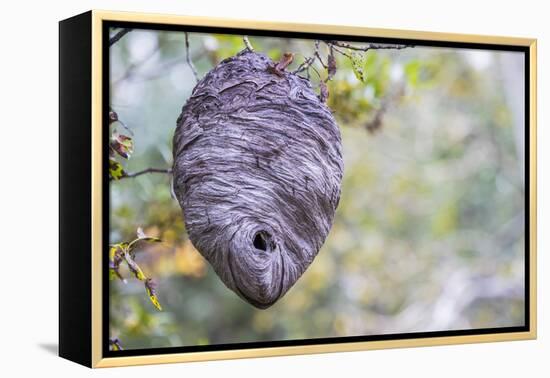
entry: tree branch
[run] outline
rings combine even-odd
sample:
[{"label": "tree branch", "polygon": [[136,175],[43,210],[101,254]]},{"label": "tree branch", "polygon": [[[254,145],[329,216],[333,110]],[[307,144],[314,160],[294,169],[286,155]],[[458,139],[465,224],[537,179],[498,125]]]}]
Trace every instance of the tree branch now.
[{"label": "tree branch", "polygon": [[308,69],[314,61],[315,60],[315,56],[312,56],[307,58],[292,72],[295,74],[299,73]]},{"label": "tree branch", "polygon": [[327,67],[322,60],[319,53],[319,45],[320,41],[316,39],[315,43],[315,47],[314,51],[313,56],[306,58],[293,73],[296,74],[302,72],[309,69],[317,58],[321,64],[324,68],[328,68]]},{"label": "tree branch", "polygon": [[[353,53],[349,50],[366,52],[375,49],[402,49],[415,46],[410,45],[388,44],[377,44],[373,43],[361,46],[354,45],[344,42],[333,40],[315,40],[313,54],[309,57],[304,57],[304,61],[291,73],[296,74],[306,71],[308,81],[310,77],[310,69],[314,71],[319,77],[320,98],[324,103],[328,97],[328,88],[326,85],[327,82],[333,79],[337,71],[337,63],[334,55],[335,51],[353,61],[354,55],[360,53]],[[385,109],[381,109],[373,121],[372,126],[366,126],[369,130],[378,128],[381,123],[381,119]],[[328,53],[326,57],[326,64],[321,55],[320,46],[321,42],[325,43],[328,48]],[[326,77],[323,79],[314,64],[317,59],[320,65],[327,73]]]},{"label": "tree branch", "polygon": [[319,61],[323,68],[327,69],[328,67],[323,61],[320,55],[319,50],[320,41],[318,40],[316,40],[315,43],[315,55]]},{"label": "tree branch", "polygon": [[186,56],[186,60],[197,82],[199,82],[200,78],[199,77],[196,69],[190,58],[189,49],[189,39],[188,34],[189,33],[185,32],[185,38]]},{"label": "tree branch", "polygon": [[109,47],[110,47],[116,43],[123,37],[133,29],[130,28],[124,28],[116,33],[113,37],[110,38],[109,43]]},{"label": "tree branch", "polygon": [[341,50],[333,45],[329,45],[333,48],[333,50],[341,54],[349,59],[353,59],[353,57],[349,54],[344,51]]},{"label": "tree branch", "polygon": [[344,42],[330,40],[328,41],[324,41],[327,45],[331,46],[330,45],[348,49],[358,51],[363,51],[365,52],[369,50],[378,49],[396,49],[398,50],[406,48],[411,48],[415,46],[411,45],[389,44],[377,44],[373,43],[362,46],[357,46]]},{"label": "tree branch", "polygon": [[243,41],[245,45],[246,49],[247,49],[251,52],[255,51],[251,44],[248,38],[248,36],[244,35],[243,37]]},{"label": "tree branch", "polygon": [[[123,176],[118,179],[120,180],[126,178],[133,178],[144,174],[151,173],[155,173],[172,174],[172,169],[168,168],[154,168],[150,167],[137,172],[131,173],[127,173]],[[112,181],[112,179],[109,180]]]}]

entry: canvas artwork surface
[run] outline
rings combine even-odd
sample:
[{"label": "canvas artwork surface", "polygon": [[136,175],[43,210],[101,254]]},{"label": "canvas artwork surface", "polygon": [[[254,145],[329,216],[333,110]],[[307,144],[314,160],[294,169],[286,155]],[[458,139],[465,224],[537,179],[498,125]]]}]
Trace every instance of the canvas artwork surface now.
[{"label": "canvas artwork surface", "polygon": [[267,345],[308,340],[344,340],[356,337],[379,337],[476,330],[481,332],[511,330],[526,325],[526,148],[525,53],[492,47],[476,48],[335,38],[211,32],[113,26],[108,29],[108,132],[103,142],[108,150],[108,269],[107,330],[111,353],[181,347]]}]

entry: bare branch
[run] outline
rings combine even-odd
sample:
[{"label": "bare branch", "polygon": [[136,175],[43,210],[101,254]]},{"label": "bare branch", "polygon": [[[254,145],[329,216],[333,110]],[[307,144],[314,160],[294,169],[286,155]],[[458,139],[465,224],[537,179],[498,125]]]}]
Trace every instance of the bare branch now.
[{"label": "bare branch", "polygon": [[[308,67],[311,68],[317,75],[320,81],[321,79],[322,81],[321,73],[320,75],[319,71],[313,66]],[[308,73],[309,75],[309,70]]]},{"label": "bare branch", "polygon": [[330,45],[334,51],[335,51],[350,59],[354,58],[349,54],[344,51],[343,51],[339,49],[333,45]]},{"label": "bare branch", "polygon": [[296,70],[293,71],[294,74],[296,74],[304,71],[308,69],[310,65],[314,62],[315,58],[315,56],[314,56],[306,58],[299,66],[298,66]]},{"label": "bare branch", "polygon": [[325,82],[332,80],[335,75],[337,71],[337,64],[336,59],[334,55],[334,47],[330,45],[329,49],[329,53],[327,57],[327,77],[325,80]]},{"label": "bare branch", "polygon": [[[144,174],[153,173],[161,173],[171,175],[172,173],[172,169],[168,168],[154,168],[150,167],[137,172],[131,173],[127,173],[123,176],[118,179],[119,180],[126,178],[133,178]],[[112,181],[112,179],[109,180]]]},{"label": "bare branch", "polygon": [[299,65],[297,69],[292,72],[295,74],[302,72],[306,70],[310,70],[309,69],[317,58],[321,64],[325,69],[327,67],[326,66],[323,62],[320,56],[319,51],[319,45],[320,41],[316,39],[315,44],[315,49],[313,55],[313,56],[307,58]]},{"label": "bare branch", "polygon": [[319,61],[323,68],[327,69],[328,67],[323,61],[320,55],[319,50],[320,41],[318,40],[316,40],[315,43],[315,55]]},{"label": "bare branch", "polygon": [[186,56],[186,60],[197,82],[199,82],[200,78],[199,77],[196,69],[194,65],[191,60],[189,50],[189,39],[188,34],[189,33],[185,32],[185,38]]},{"label": "bare branch", "polygon": [[110,38],[109,43],[109,47],[115,44],[116,43],[123,37],[133,29],[130,28],[124,28],[117,32],[114,36]]},{"label": "bare branch", "polygon": [[373,43],[362,46],[357,46],[344,42],[336,41],[330,40],[332,41],[324,41],[327,45],[331,46],[330,45],[348,49],[358,51],[365,51],[377,49],[398,49],[396,50],[415,47],[412,45],[390,44],[377,44]]},{"label": "bare branch", "polygon": [[245,45],[246,49],[247,49],[251,52],[255,51],[251,44],[248,38],[248,36],[244,35],[243,37],[243,41]]}]

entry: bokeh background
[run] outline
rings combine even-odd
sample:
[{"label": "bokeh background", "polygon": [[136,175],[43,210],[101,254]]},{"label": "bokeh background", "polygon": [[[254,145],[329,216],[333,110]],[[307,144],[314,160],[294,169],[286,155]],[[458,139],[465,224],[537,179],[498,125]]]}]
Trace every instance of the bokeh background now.
[{"label": "bokeh background", "polygon": [[[154,278],[163,311],[158,311],[148,299],[142,283],[121,267],[127,282],[110,280],[110,335],[128,349],[379,334],[515,326],[524,324],[524,133],[524,54],[512,52],[416,46],[400,50],[371,50],[360,57],[365,76],[360,80],[350,58],[338,54],[336,76],[328,83],[329,103],[341,129],[345,167],[341,199],[331,232],[314,262],[285,297],[267,310],[257,310],[228,290],[188,240],[179,204],[170,195],[170,175],[155,173],[110,182],[110,243],[134,240],[138,226],[164,241],[137,249],[135,259],[147,276]],[[181,32],[133,30],[110,48],[110,106],[133,135],[134,151],[130,159],[121,161],[126,172],[136,172],[148,167],[169,168],[172,163],[171,142],[177,118],[196,81],[186,58],[185,34]],[[189,56],[201,77],[221,61],[245,48],[241,36],[189,33]],[[276,60],[286,51],[296,54],[290,71],[314,53],[314,41],[250,36],[254,48]],[[314,88],[326,74],[318,63],[309,72]],[[120,121],[110,127],[127,133]]]}]

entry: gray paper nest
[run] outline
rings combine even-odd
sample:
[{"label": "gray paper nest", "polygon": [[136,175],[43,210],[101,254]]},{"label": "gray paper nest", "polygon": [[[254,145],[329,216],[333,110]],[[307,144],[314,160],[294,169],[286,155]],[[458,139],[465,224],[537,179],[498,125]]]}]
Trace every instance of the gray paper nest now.
[{"label": "gray paper nest", "polygon": [[174,138],[174,190],[184,214],[186,227],[193,245],[210,263],[225,285],[251,304],[259,308],[268,308],[288,291],[312,262],[328,235],[339,199],[343,167],[341,141],[339,130],[329,108],[318,99],[308,80],[288,72],[275,74],[268,68],[275,64],[265,55],[245,50],[236,56],[226,59],[208,73],[195,87],[178,120]]}]

